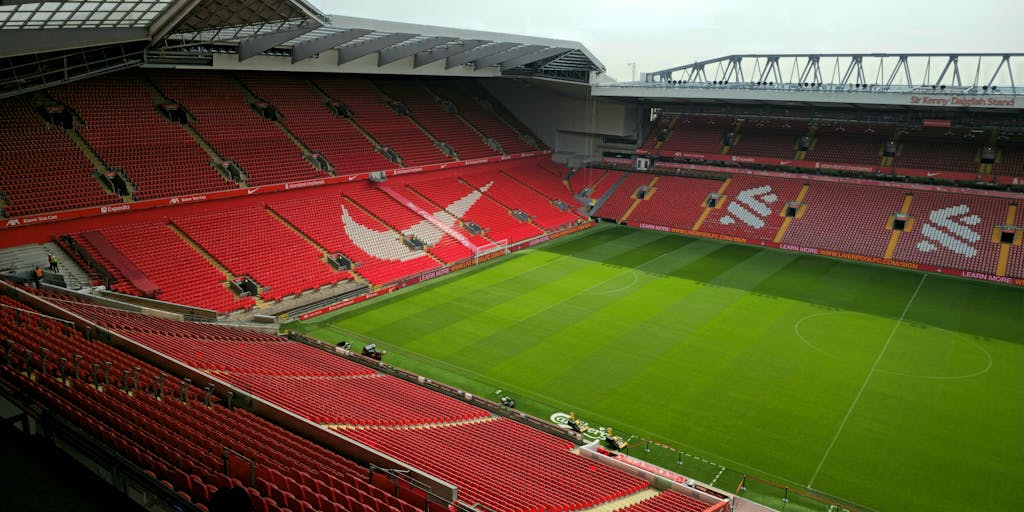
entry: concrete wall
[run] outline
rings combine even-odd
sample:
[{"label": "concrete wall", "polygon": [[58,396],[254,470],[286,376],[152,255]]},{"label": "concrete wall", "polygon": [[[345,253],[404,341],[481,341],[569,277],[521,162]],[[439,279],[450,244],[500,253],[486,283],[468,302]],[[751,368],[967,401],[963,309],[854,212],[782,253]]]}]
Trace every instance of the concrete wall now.
[{"label": "concrete wall", "polygon": [[638,117],[642,110],[636,105],[611,99],[590,96],[590,86],[535,79],[480,79],[482,85],[557,153],[567,153],[592,155],[600,152],[603,136],[632,137],[637,135]]}]

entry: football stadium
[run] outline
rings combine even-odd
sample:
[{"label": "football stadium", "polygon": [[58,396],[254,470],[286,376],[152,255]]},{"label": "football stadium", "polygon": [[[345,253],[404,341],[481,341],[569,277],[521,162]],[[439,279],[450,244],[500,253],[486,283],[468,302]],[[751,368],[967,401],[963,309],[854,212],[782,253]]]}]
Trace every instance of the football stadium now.
[{"label": "football stadium", "polygon": [[4,458],[0,507],[6,510],[521,512],[995,511],[1020,509],[1024,493],[1024,99],[1013,78],[1024,76],[1022,53],[753,53],[716,56],[615,81],[597,53],[578,41],[333,14],[306,0],[130,0],[47,2],[0,0],[0,457]]}]

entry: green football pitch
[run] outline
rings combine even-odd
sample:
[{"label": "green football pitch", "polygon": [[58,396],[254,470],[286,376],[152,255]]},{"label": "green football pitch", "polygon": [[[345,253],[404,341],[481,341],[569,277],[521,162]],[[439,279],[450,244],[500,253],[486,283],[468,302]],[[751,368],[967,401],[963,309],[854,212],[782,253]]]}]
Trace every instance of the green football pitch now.
[{"label": "green football pitch", "polygon": [[[604,225],[288,328],[328,341],[376,342],[389,351],[386,362],[484,396],[513,395],[521,409],[541,417],[572,411],[592,425],[610,426],[633,439],[632,455],[644,454],[647,438],[683,450],[691,458],[787,485],[808,487],[878,510],[1012,510],[1024,503],[1024,289],[703,239]],[[722,475],[723,471],[691,475],[707,481]],[[734,491],[735,480],[715,483]],[[665,465],[688,474],[680,454],[680,466]]]}]

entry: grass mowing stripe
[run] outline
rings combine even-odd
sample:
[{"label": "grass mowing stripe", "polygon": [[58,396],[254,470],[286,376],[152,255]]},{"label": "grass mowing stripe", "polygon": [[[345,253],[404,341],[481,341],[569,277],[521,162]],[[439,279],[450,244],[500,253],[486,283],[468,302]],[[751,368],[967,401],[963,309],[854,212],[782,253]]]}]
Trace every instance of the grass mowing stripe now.
[{"label": "grass mowing stripe", "polygon": [[807,486],[811,489],[825,462],[832,450],[838,438],[871,379],[898,329],[906,316],[926,279],[928,274],[923,274],[917,287],[907,303],[901,315],[897,321],[864,380],[839,426],[834,434],[830,443],[820,461]]}]

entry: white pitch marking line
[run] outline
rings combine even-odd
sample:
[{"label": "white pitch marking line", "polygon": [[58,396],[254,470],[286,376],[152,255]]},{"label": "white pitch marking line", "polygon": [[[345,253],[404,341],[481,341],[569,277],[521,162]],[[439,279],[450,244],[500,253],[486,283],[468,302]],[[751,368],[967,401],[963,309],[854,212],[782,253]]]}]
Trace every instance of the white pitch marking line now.
[{"label": "white pitch marking line", "polygon": [[867,375],[834,435],[830,443],[811,478],[807,485],[808,488],[814,488],[812,486],[847,422],[863,393],[870,381],[900,325],[904,319],[912,304],[926,279],[927,274],[923,274],[922,278],[882,348]]}]

